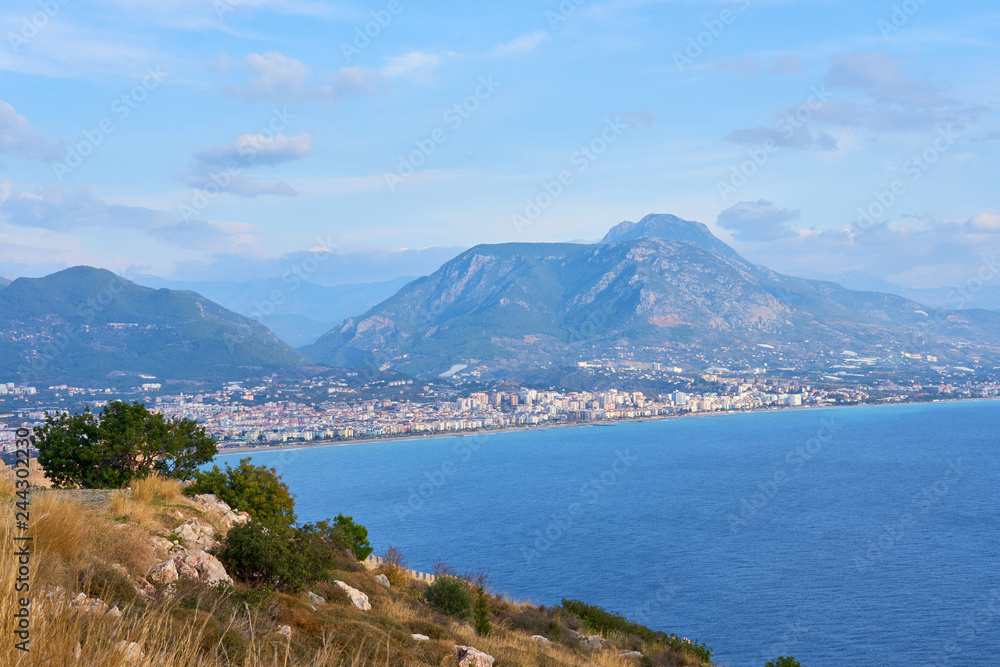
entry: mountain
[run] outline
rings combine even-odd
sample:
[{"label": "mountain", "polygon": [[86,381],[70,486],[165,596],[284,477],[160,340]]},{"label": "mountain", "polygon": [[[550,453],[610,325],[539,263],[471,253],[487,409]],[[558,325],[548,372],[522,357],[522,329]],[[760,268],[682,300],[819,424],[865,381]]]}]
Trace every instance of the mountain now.
[{"label": "mountain", "polygon": [[886,292],[899,295],[925,305],[944,308],[980,308],[992,310],[1000,310],[1000,287],[990,286],[979,287],[974,283],[966,290],[961,290],[955,287],[939,288],[906,288],[885,280],[871,276],[859,271],[852,271],[841,274],[822,276],[823,280],[833,282],[854,290]]},{"label": "mountain", "polygon": [[414,281],[375,308],[336,327],[302,352],[315,361],[348,368],[372,364],[431,377],[461,364],[483,374],[513,374],[529,368],[600,358],[680,362],[696,369],[720,364],[751,365],[761,344],[783,351],[771,360],[793,365],[829,363],[819,357],[845,350],[886,358],[917,349],[945,354],[955,342],[994,349],[1000,339],[1000,314],[983,311],[937,311],[892,294],[852,291],[830,282],[793,278],[753,265],[712,235],[705,226],[670,216],[648,216],[638,223],[621,223],[599,244],[511,244],[474,246],[429,276]]},{"label": "mountain", "polygon": [[0,288],[6,287],[8,285],[12,282],[11,280],[1,277],[0,278]]},{"label": "mountain", "polygon": [[325,286],[303,280],[291,273],[284,278],[277,277],[246,282],[216,281],[183,282],[166,280],[155,276],[144,275],[135,277],[136,283],[149,287],[193,291],[235,312],[258,321],[270,328],[280,339],[294,347],[300,347],[311,343],[349,316],[364,312],[389,297],[411,281],[411,276],[382,282]]},{"label": "mountain", "polygon": [[144,374],[163,379],[202,379],[244,376],[248,373],[297,365],[304,361],[297,352],[277,339],[265,326],[225,309],[195,293],[143,287],[105,270],[77,266],[39,279],[19,278],[0,291],[0,374],[28,380],[35,378],[97,379],[119,374]]}]

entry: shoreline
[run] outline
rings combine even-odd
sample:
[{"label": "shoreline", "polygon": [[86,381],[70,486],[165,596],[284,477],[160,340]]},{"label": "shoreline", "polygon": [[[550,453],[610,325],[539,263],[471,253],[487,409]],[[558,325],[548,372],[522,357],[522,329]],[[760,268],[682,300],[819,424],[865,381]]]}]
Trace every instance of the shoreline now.
[{"label": "shoreline", "polygon": [[706,418],[784,412],[873,407],[887,407],[909,405],[927,405],[951,403],[965,403],[1000,400],[1000,397],[980,397],[963,399],[957,398],[901,403],[867,403],[851,405],[814,405],[734,411],[719,411],[650,416],[631,419],[542,424],[534,426],[523,426],[426,434],[397,435],[383,438],[355,439],[341,441],[329,440],[314,441],[314,444],[304,443],[252,446],[239,446],[220,449],[216,456],[245,455],[260,453],[359,445],[461,437],[472,437],[526,431],[539,431],[557,428],[574,428],[594,426],[606,426],[655,421],[663,421],[687,418]]}]

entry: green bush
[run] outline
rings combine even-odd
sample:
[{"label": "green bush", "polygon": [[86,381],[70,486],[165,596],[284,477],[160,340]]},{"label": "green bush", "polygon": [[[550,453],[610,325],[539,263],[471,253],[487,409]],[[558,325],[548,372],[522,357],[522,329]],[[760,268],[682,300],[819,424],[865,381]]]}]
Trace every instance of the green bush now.
[{"label": "green bush", "polygon": [[475,628],[477,634],[484,637],[492,634],[492,627],[489,618],[489,611],[488,602],[483,587],[477,588],[477,598],[474,612]]},{"label": "green bush", "polygon": [[801,663],[793,657],[789,656],[788,657],[782,656],[775,660],[766,662],[764,667],[803,667]]},{"label": "green bush", "polygon": [[619,613],[609,612],[598,606],[590,605],[578,600],[562,599],[562,605],[565,610],[577,616],[589,628],[596,631],[611,632],[611,631],[634,635],[647,642],[666,646],[676,651],[686,651],[696,654],[704,662],[710,662],[713,651],[704,644],[694,640],[682,639],[676,635],[650,629],[646,626],[630,621]]},{"label": "green bush", "polygon": [[227,463],[225,472],[216,465],[210,471],[200,471],[195,474],[194,481],[185,488],[185,494],[189,496],[200,494],[214,494],[234,508],[248,512],[255,521],[271,526],[282,528],[290,527],[295,522],[294,499],[287,486],[273,468],[252,465],[250,458],[243,458],[235,469]]},{"label": "green bush", "polygon": [[222,545],[215,554],[223,564],[230,575],[251,586],[271,586],[289,592],[297,592],[301,590],[315,571],[310,569],[308,556],[298,546],[294,529],[269,528],[256,521],[252,521],[242,526],[235,526],[229,530]]},{"label": "green bush", "polygon": [[443,576],[438,578],[428,588],[425,595],[428,604],[433,608],[443,613],[462,619],[466,619],[470,616],[471,600],[466,584],[463,580],[449,576]]}]

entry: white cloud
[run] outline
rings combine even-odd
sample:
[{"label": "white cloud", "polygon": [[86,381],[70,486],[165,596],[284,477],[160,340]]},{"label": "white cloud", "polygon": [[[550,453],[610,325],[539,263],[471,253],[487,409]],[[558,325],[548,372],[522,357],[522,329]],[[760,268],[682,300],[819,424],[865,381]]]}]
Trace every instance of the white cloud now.
[{"label": "white cloud", "polygon": [[226,167],[233,165],[244,167],[255,165],[271,166],[309,156],[312,152],[312,136],[308,133],[289,136],[279,133],[271,136],[260,134],[244,134],[231,143],[206,147],[195,153],[195,162],[201,168]]},{"label": "white cloud", "polygon": [[24,116],[17,114],[15,110],[9,103],[0,101],[0,153],[20,158],[50,161],[60,159],[62,155],[62,148],[56,143],[50,141],[34,128],[30,124]]},{"label": "white cloud", "polygon": [[490,50],[487,57],[502,57],[514,55],[521,55],[529,53],[550,38],[550,33],[543,29],[520,36],[505,44],[499,45]]},{"label": "white cloud", "polygon": [[385,58],[385,64],[381,73],[390,78],[405,76],[423,75],[437,68],[441,63],[441,57],[437,55],[419,51],[414,51],[402,55]]},{"label": "white cloud", "polygon": [[969,225],[977,229],[992,232],[1000,232],[1000,215],[986,211],[974,217],[969,221]]}]

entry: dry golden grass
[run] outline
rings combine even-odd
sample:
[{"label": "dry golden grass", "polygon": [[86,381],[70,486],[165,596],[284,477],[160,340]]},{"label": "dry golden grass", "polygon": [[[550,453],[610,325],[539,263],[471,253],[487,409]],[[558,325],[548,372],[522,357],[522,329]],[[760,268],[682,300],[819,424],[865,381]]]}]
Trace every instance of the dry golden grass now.
[{"label": "dry golden grass", "polygon": [[67,563],[75,563],[88,551],[92,541],[95,525],[95,518],[93,513],[78,502],[52,491],[33,494],[30,510],[30,523],[36,549],[58,555]]},{"label": "dry golden grass", "polygon": [[132,491],[126,490],[116,490],[110,494],[110,513],[113,518],[137,524],[146,530],[155,531],[166,527],[169,522],[164,510],[149,503],[135,498]]},{"label": "dry golden grass", "polygon": [[178,480],[170,479],[155,473],[144,478],[135,480],[131,483],[132,497],[134,501],[160,505],[177,503],[183,496],[183,487]]}]

